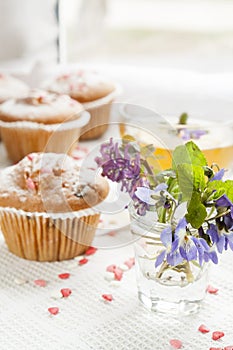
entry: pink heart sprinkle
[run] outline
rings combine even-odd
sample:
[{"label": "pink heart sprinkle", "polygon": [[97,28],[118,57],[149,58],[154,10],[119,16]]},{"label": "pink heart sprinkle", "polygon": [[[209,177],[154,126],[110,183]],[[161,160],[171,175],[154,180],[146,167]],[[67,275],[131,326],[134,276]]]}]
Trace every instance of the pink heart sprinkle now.
[{"label": "pink heart sprinkle", "polygon": [[89,149],[86,147],[80,146],[79,143],[76,147],[76,149],[87,154],[89,153]]},{"label": "pink heart sprinkle", "polygon": [[120,281],[122,279],[123,275],[123,271],[119,268],[118,267],[113,271],[115,279],[115,280]]},{"label": "pink heart sprinkle", "polygon": [[222,348],[218,348],[212,347],[208,350],[224,350]]},{"label": "pink heart sprinkle", "polygon": [[202,325],[199,326],[198,331],[200,331],[202,333],[207,333],[211,330],[209,328],[202,324]]},{"label": "pink heart sprinkle", "polygon": [[58,277],[61,279],[68,279],[70,277],[70,273],[61,273],[63,274],[59,274]]},{"label": "pink heart sprinkle", "polygon": [[217,340],[221,338],[225,335],[224,332],[218,331],[216,331],[212,333],[212,338],[213,340]]},{"label": "pink heart sprinkle", "polygon": [[84,258],[79,261],[79,265],[85,265],[88,261],[88,259],[86,258]]},{"label": "pink heart sprinkle", "polygon": [[211,294],[217,294],[218,290],[218,289],[210,285],[208,286],[206,291]]},{"label": "pink heart sprinkle", "polygon": [[26,181],[27,188],[30,190],[35,190],[35,184],[31,178],[27,178]]},{"label": "pink heart sprinkle", "polygon": [[113,296],[110,294],[103,294],[102,297],[105,301],[111,302],[113,300]]},{"label": "pink heart sprinkle", "polygon": [[89,255],[87,256],[95,254],[97,250],[97,248],[90,246],[85,253],[85,255]]},{"label": "pink heart sprinkle", "polygon": [[82,159],[83,158],[77,155],[74,154],[72,155],[73,159],[78,160]]},{"label": "pink heart sprinkle", "polygon": [[59,312],[59,308],[57,307],[50,307],[49,309],[48,307],[48,312],[53,315],[57,315]]},{"label": "pink heart sprinkle", "polygon": [[175,349],[179,349],[182,348],[182,342],[179,340],[175,339],[171,339],[170,341],[170,345]]},{"label": "pink heart sprinkle", "polygon": [[135,259],[133,258],[131,258],[123,263],[127,266],[128,266],[129,270],[130,269],[135,265]]},{"label": "pink heart sprinkle", "polygon": [[109,265],[106,269],[106,271],[110,272],[114,272],[116,270],[117,266],[113,264],[111,265]]},{"label": "pink heart sprinkle", "polygon": [[108,234],[108,236],[112,237],[116,236],[117,232],[115,231],[110,231]]},{"label": "pink heart sprinkle", "polygon": [[69,297],[72,293],[72,290],[68,288],[64,288],[60,290],[61,293],[64,298],[65,298]]},{"label": "pink heart sprinkle", "polygon": [[45,280],[39,279],[38,280],[34,280],[34,284],[41,287],[45,287],[47,283]]},{"label": "pink heart sprinkle", "polygon": [[30,161],[32,161],[34,156],[32,152],[31,154],[28,154],[27,157]]},{"label": "pink heart sprinkle", "polygon": [[233,344],[232,346],[228,346],[224,347],[224,349],[222,350],[233,350]]}]

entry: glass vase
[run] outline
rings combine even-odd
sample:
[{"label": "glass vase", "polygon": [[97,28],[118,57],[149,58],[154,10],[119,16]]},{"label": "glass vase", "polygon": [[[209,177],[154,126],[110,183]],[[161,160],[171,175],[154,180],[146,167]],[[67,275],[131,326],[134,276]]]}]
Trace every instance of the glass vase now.
[{"label": "glass vase", "polygon": [[135,252],[135,262],[138,291],[138,297],[144,306],[152,311],[177,314],[191,314],[197,312],[201,303],[205,296],[209,280],[209,264],[205,263],[201,266],[195,261],[185,261],[181,264],[177,266],[171,266],[165,261],[159,266],[155,268],[155,262],[158,255],[165,248],[160,239],[161,231],[168,226],[156,221],[154,212],[149,212],[144,216],[139,216],[136,212],[133,207],[130,208],[131,226],[131,232],[133,236]]}]

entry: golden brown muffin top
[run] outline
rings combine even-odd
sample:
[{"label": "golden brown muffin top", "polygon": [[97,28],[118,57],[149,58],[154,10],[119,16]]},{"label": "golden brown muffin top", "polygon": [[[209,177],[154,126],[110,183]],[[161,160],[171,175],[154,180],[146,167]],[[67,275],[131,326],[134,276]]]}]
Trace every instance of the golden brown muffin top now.
[{"label": "golden brown muffin top", "polygon": [[23,82],[9,75],[0,73],[0,103],[2,103],[7,100],[10,99],[24,96],[28,93],[29,89],[29,87]]},{"label": "golden brown muffin top", "polygon": [[14,99],[9,100],[0,105],[0,120],[7,122],[23,121],[38,122],[36,123],[50,124],[63,123],[61,122],[77,119],[79,118],[80,114],[84,109],[82,105],[78,102],[72,99],[67,95],[60,95],[46,91],[42,90],[31,90],[26,97]]},{"label": "golden brown muffin top", "polygon": [[58,76],[53,80],[45,84],[47,90],[58,93],[66,94],[70,96],[74,99],[82,103],[91,102],[104,97],[111,93],[115,90],[115,85],[110,82],[104,77],[95,72],[91,71],[81,70],[80,70],[66,74],[62,74]]},{"label": "golden brown muffin top", "polygon": [[95,176],[95,172],[90,169],[81,172],[76,160],[64,154],[44,153],[31,153],[15,165],[3,169],[0,173],[0,206],[21,209],[28,212],[38,212],[61,213],[76,211],[92,207],[101,202],[108,195],[108,185],[105,179],[100,176]]}]

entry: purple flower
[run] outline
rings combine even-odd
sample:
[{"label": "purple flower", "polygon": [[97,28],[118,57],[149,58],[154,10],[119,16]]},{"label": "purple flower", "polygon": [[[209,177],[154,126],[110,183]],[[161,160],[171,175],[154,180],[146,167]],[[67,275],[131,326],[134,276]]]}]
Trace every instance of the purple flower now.
[{"label": "purple flower", "polygon": [[166,249],[161,252],[158,256],[155,263],[155,267],[157,267],[162,264],[162,262],[166,259],[169,265],[175,266],[179,264],[184,260],[177,249],[177,242],[172,240],[172,231],[171,226],[169,226],[162,231],[160,236],[161,240],[161,241],[166,248]]},{"label": "purple flower", "polygon": [[197,259],[197,252],[198,252],[197,248],[195,244],[191,238],[191,236],[187,235],[187,231],[186,230],[187,226],[187,222],[185,218],[182,218],[179,222],[177,226],[175,231],[175,235],[181,256],[186,260],[188,261]]},{"label": "purple flower", "polygon": [[129,150],[130,146],[128,143],[125,147],[124,150],[120,149],[118,143],[114,143],[112,137],[109,142],[102,144],[100,149],[101,157],[96,157],[95,160],[98,166],[102,167],[102,175],[107,177],[111,180],[115,182],[121,183],[121,191],[125,190],[127,192],[132,196],[135,190],[136,185],[140,178],[140,154],[138,153],[133,156],[130,155]]},{"label": "purple flower", "polygon": [[208,229],[207,232],[207,233],[210,237],[213,244],[214,245],[216,245],[217,249],[218,252],[222,254],[223,250],[227,250],[229,244],[230,249],[233,250],[233,232],[231,232],[229,233],[224,230],[222,230],[220,231],[216,225],[212,224],[210,224]]},{"label": "purple flower", "polygon": [[226,195],[225,194],[222,196],[217,200],[216,201],[216,207],[231,207],[233,205],[232,203]]},{"label": "purple flower", "polygon": [[204,260],[205,262],[209,262],[211,260],[214,264],[218,264],[218,257],[216,251],[215,252],[214,248],[211,248],[209,252],[204,252]]},{"label": "purple flower", "polygon": [[183,128],[182,128],[178,130],[178,135],[185,141],[187,141],[191,139],[200,139],[200,137],[207,134],[208,132],[205,130],[194,130]]},{"label": "purple flower", "polygon": [[168,185],[164,183],[161,183],[154,188],[156,189],[151,190],[150,188],[146,187],[137,187],[137,189],[135,193],[135,196],[141,201],[151,206],[157,205],[158,207],[162,207],[162,206],[166,209],[170,209],[171,207],[171,201],[175,202],[175,200],[173,196],[168,192],[167,191]]},{"label": "purple flower", "polygon": [[222,180],[223,177],[225,173],[225,169],[223,168],[219,170],[209,181],[211,182],[215,180]]},{"label": "purple flower", "polygon": [[193,236],[188,234],[187,229],[187,222],[185,218],[182,218],[179,222],[177,226],[173,236],[171,226],[163,230],[160,237],[162,242],[166,249],[161,252],[158,256],[155,263],[156,267],[160,265],[165,259],[170,265],[175,266],[179,264],[184,260],[190,261],[199,259],[199,264],[202,266],[203,260],[207,261],[207,259],[214,259],[213,255],[206,241],[202,238]]},{"label": "purple flower", "polygon": [[204,257],[204,254],[209,252],[209,247],[206,241],[201,237],[196,237],[191,235],[190,232],[187,232],[187,222],[185,218],[182,218],[179,222],[176,228],[175,233],[175,238],[176,244],[182,258],[188,261],[195,260],[199,259],[199,264],[202,265]]},{"label": "purple flower", "polygon": [[140,200],[150,205],[151,205],[155,204],[155,200],[150,196],[157,194],[157,193],[162,191],[166,191],[167,187],[168,187],[165,183],[161,183],[153,190],[147,187],[137,187],[135,194]]},{"label": "purple flower", "polygon": [[197,249],[198,255],[199,265],[201,266],[203,262],[204,258],[204,255],[209,253],[210,248],[209,247],[207,243],[203,238],[191,237],[191,238],[195,245]]},{"label": "purple flower", "polygon": [[225,194],[219,198],[216,202],[216,207],[219,211],[219,208],[225,208],[226,211],[229,210],[229,212],[216,220],[217,223],[220,229],[224,229],[227,231],[232,231],[233,229],[233,205],[232,203],[226,195]]}]

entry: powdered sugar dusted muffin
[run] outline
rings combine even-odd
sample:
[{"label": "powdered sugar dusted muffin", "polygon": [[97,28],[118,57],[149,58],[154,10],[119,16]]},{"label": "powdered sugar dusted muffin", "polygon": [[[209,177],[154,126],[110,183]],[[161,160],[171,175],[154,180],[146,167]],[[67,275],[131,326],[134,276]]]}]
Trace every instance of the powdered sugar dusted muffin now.
[{"label": "powdered sugar dusted muffin", "polygon": [[67,95],[59,95],[41,90],[31,90],[26,97],[9,100],[0,105],[0,122],[2,138],[7,150],[9,158],[16,162],[26,155],[31,152],[41,152],[41,151],[62,153],[71,152],[72,148],[79,136],[81,127],[87,123],[89,119],[89,115],[85,113],[82,105],[76,101],[72,99]]},{"label": "powdered sugar dusted muffin", "polygon": [[85,180],[81,175],[76,161],[67,155],[50,153],[34,153],[29,155],[16,165],[4,169],[0,174],[0,223],[5,239],[10,251],[19,256],[30,260],[51,261],[68,259],[83,253],[92,242],[99,219],[99,212],[93,208],[107,196],[108,188],[106,181],[100,177],[94,182],[95,174],[90,169],[85,174]]},{"label": "powdered sugar dusted muffin", "polygon": [[2,103],[7,100],[13,98],[21,97],[25,96],[28,92],[29,91],[29,87],[23,82],[9,75],[0,73],[0,103]]},{"label": "powdered sugar dusted muffin", "polygon": [[48,90],[58,93],[63,93],[67,94],[76,100],[84,104],[85,109],[89,111],[91,115],[90,121],[82,130],[81,135],[81,139],[92,139],[100,137],[106,131],[109,120],[111,104],[116,94],[116,85],[111,82],[107,79],[94,71],[82,70],[81,69],[67,74],[62,74],[46,84],[45,85]]}]

